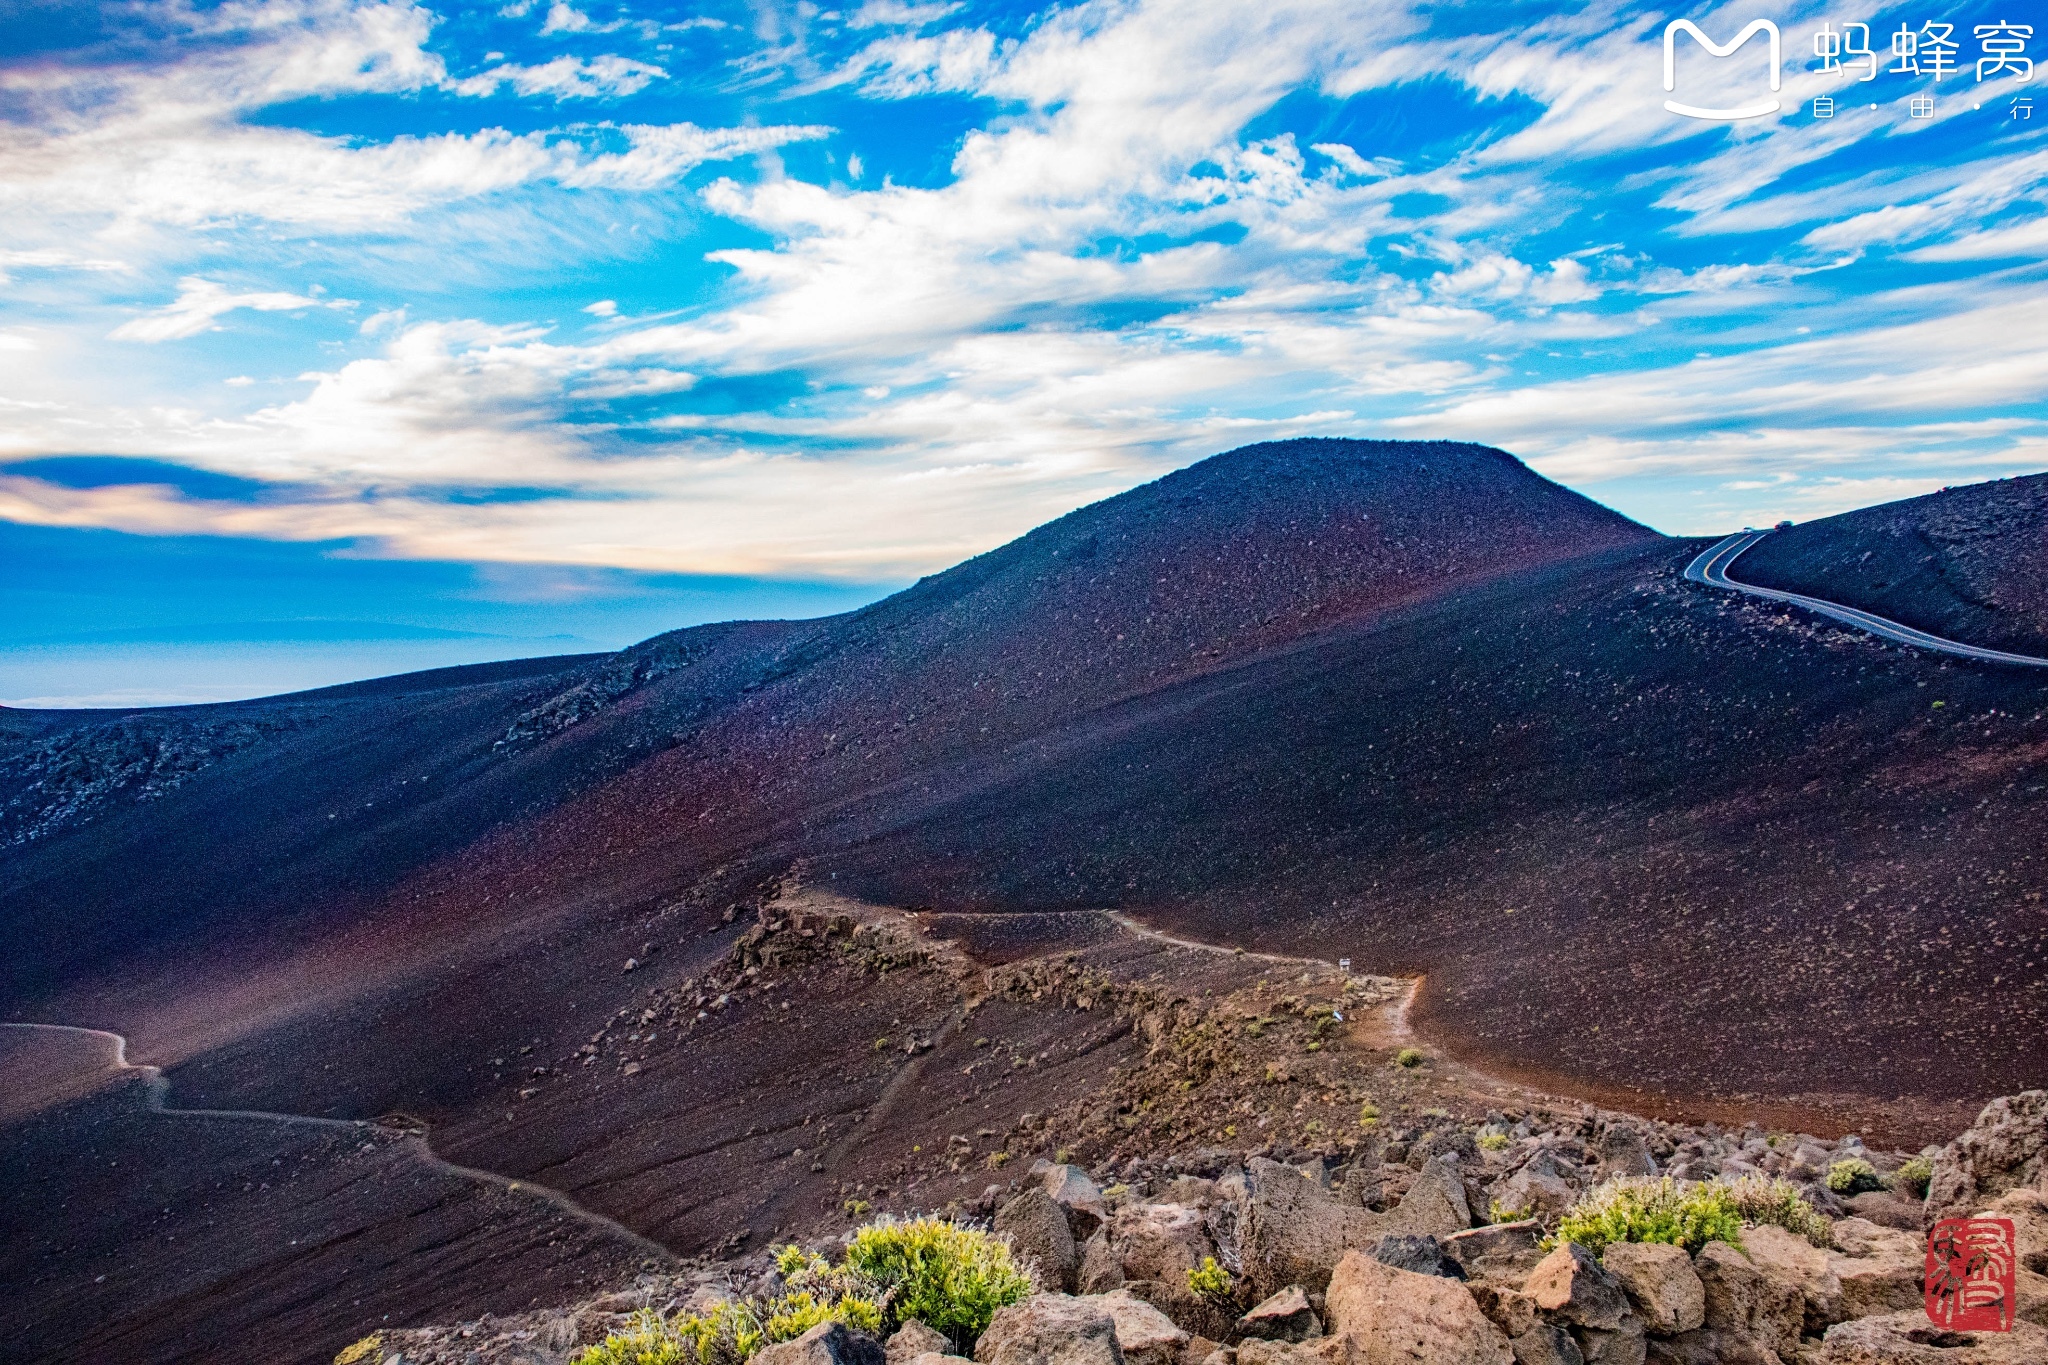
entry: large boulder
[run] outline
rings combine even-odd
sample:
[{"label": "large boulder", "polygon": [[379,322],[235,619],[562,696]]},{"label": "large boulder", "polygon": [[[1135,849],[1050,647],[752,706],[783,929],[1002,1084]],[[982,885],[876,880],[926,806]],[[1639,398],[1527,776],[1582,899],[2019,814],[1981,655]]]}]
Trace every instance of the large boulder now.
[{"label": "large boulder", "polygon": [[1465,1188],[1457,1163],[1450,1154],[1438,1154],[1426,1163],[1397,1206],[1383,1217],[1382,1230],[1389,1234],[1446,1236],[1471,1227],[1472,1218]]},{"label": "large boulder", "polygon": [[1598,1178],[1602,1181],[1625,1177],[1637,1177],[1655,1175],[1656,1167],[1641,1133],[1626,1124],[1614,1124],[1607,1128],[1598,1145]]},{"label": "large boulder", "polygon": [[1818,1352],[1809,1357],[1818,1365],[2039,1365],[2048,1359],[2048,1330],[2027,1322],[2016,1323],[2010,1332],[1951,1332],[1934,1326],[1920,1309],[1841,1323],[1829,1329]]},{"label": "large boulder", "polygon": [[1829,1324],[1840,1320],[1841,1282],[1831,1268],[1826,1252],[1812,1245],[1807,1239],[1775,1225],[1760,1225],[1743,1230],[1744,1249],[1753,1265],[1762,1270],[1766,1275],[1799,1288],[1805,1305],[1802,1326],[1803,1335],[1819,1336]]},{"label": "large boulder", "polygon": [[1705,1291],[1705,1327],[1725,1337],[1749,1341],[1761,1349],[1788,1358],[1799,1343],[1805,1315],[1805,1296],[1799,1283],[1771,1274],[1725,1242],[1711,1241],[1694,1257],[1694,1266]]},{"label": "large boulder", "polygon": [[1542,1225],[1534,1220],[1524,1220],[1469,1229],[1438,1239],[1443,1253],[1457,1263],[1467,1280],[1483,1280],[1520,1285],[1545,1255],[1541,1247]]},{"label": "large boulder", "polygon": [[1344,1254],[1330,1280],[1325,1306],[1333,1329],[1348,1344],[1351,1365],[1511,1365],[1515,1356],[1506,1336],[1482,1314],[1471,1293],[1457,1280],[1415,1274],[1388,1266],[1354,1251]]},{"label": "large boulder", "polygon": [[841,1323],[834,1321],[819,1324],[795,1339],[762,1348],[754,1358],[758,1365],[888,1365],[884,1346],[866,1334],[851,1330]]},{"label": "large boulder", "polygon": [[1200,1266],[1204,1258],[1217,1253],[1206,1229],[1206,1214],[1192,1205],[1157,1203],[1128,1205],[1116,1211],[1109,1224],[1109,1240],[1126,1280],[1151,1280],[1171,1284],[1185,1284],[1188,1272]]},{"label": "large boulder", "polygon": [[1100,1297],[1100,1303],[1113,1319],[1116,1343],[1127,1365],[1177,1365],[1190,1336],[1155,1306],[1120,1290]]},{"label": "large boulder", "polygon": [[975,1346],[974,1359],[980,1365],[1125,1365],[1117,1340],[1115,1320],[1099,1298],[1077,1298],[1062,1294],[1043,1293],[998,1310]]},{"label": "large boulder", "polygon": [[1628,1298],[1620,1283],[1605,1270],[1593,1255],[1573,1242],[1561,1242],[1531,1273],[1522,1288],[1546,1314],[1577,1326],[1606,1331],[1619,1330],[1631,1313]]},{"label": "large boulder", "polygon": [[2048,1192],[2048,1091],[2034,1090],[1996,1099],[1986,1105],[1972,1126],[1935,1155],[1923,1215],[1930,1226],[1937,1218],[1971,1214],[2011,1190],[2029,1188]]},{"label": "large boulder", "polygon": [[1462,1265],[1445,1254],[1437,1238],[1431,1236],[1389,1235],[1379,1239],[1365,1250],[1378,1262],[1420,1274],[1464,1278]]},{"label": "large boulder", "polygon": [[1010,1236],[1014,1250],[1037,1267],[1043,1287],[1071,1293],[1076,1287],[1081,1258],[1064,1209],[1041,1187],[1028,1188],[1004,1205],[994,1220],[995,1231]]},{"label": "large boulder", "polygon": [[1516,1172],[1494,1186],[1491,1200],[1503,1209],[1530,1216],[1561,1213],[1575,1201],[1578,1191],[1566,1178],[1554,1155],[1546,1149],[1538,1151]]},{"label": "large boulder", "polygon": [[1040,1178],[1041,1187],[1067,1214],[1073,1236],[1078,1241],[1085,1241],[1105,1219],[1105,1208],[1101,1193],[1092,1180],[1078,1167],[1068,1164],[1057,1164],[1049,1167]]},{"label": "large boulder", "polygon": [[1082,1294],[1091,1295],[1111,1292],[1124,1284],[1124,1277],[1119,1259],[1110,1242],[1107,1227],[1097,1229],[1080,1249],[1080,1264],[1077,1276],[1079,1290]]},{"label": "large boulder", "polygon": [[949,1354],[952,1350],[952,1342],[945,1336],[914,1318],[904,1322],[885,1344],[887,1365],[903,1365],[925,1354]]},{"label": "large boulder", "polygon": [[1664,1243],[1638,1243],[1620,1242],[1609,1245],[1601,1257],[1602,1266],[1618,1281],[1647,1330],[1661,1335],[1675,1335],[1702,1327],[1705,1319],[1704,1288],[1688,1254],[1681,1247]]},{"label": "large boulder", "polygon": [[1338,1200],[1292,1167],[1262,1159],[1253,1159],[1246,1170],[1247,1189],[1238,1234],[1244,1277],[1254,1291],[1265,1297],[1295,1283],[1310,1291],[1322,1291],[1345,1250],[1368,1243],[1384,1231],[1380,1216]]},{"label": "large boulder", "polygon": [[1841,1288],[1834,1319],[1840,1321],[1914,1309],[1922,1304],[1925,1251],[1923,1235],[1880,1226],[1860,1217],[1840,1220],[1834,1226],[1836,1249],[1825,1254],[1829,1270]]},{"label": "large boulder", "polygon": [[1239,1338],[1300,1342],[1323,1336],[1322,1325],[1301,1286],[1295,1285],[1281,1291],[1248,1310],[1234,1326]]}]

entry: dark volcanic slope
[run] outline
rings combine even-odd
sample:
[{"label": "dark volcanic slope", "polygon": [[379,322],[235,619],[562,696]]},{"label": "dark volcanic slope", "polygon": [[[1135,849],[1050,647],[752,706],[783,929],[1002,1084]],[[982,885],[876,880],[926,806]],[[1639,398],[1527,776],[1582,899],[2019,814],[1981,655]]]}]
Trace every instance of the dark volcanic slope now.
[{"label": "dark volcanic slope", "polygon": [[[1482,447],[1310,441],[1246,448],[1077,513],[865,610],[815,622],[745,623],[680,631],[613,656],[403,678],[257,704],[0,723],[0,792],[14,842],[0,851],[0,1015],[118,1028],[190,1105],[361,1118],[400,1108],[428,1120],[443,1155],[570,1191],[583,1204],[690,1251],[835,1203],[837,1179],[892,1180],[946,1102],[998,1114],[1086,1084],[1129,1041],[1023,1017],[1010,1021],[1021,1080],[976,1073],[950,988],[925,968],[857,978],[829,965],[777,968],[734,1013],[676,1024],[742,928],[724,913],[797,861],[813,886],[947,912],[1013,912],[986,941],[1002,956],[1103,933],[1078,907],[1120,907],[1192,933],[1428,975],[1419,1013],[1435,1036],[1498,1065],[1680,1096],[1755,1094],[1831,1107],[1852,1125],[1894,1098],[1951,1129],[1954,1108],[2048,1079],[2037,1042],[2048,1019],[2048,679],[1915,655],[1678,576],[1697,544],[1656,537]],[[340,1330],[336,1297],[296,1299],[292,1249],[267,1243],[217,1309],[293,1342]],[[414,1227],[450,1236],[443,1302],[497,1274],[464,1205],[440,1204]],[[34,1321],[77,1299],[76,1248],[46,1236]],[[2015,585],[2037,563],[2026,539],[1971,550],[1977,581]],[[1982,518],[2027,517],[2034,480],[1981,490]],[[121,1202],[78,1169],[39,1199]],[[118,1245],[148,1205],[122,1202],[92,1224]],[[187,1292],[170,1265],[133,1300],[152,1305]],[[57,1170],[17,1131],[20,1170]],[[795,1204],[745,1182],[766,1170]]]},{"label": "dark volcanic slope", "polygon": [[1974,644],[2036,655],[2048,655],[2048,473],[1958,488],[1812,522],[1767,537],[1743,555],[1733,576],[1740,581],[1819,596],[1883,614],[1911,626]]},{"label": "dark volcanic slope", "polygon": [[1656,1094],[1802,1096],[1845,1112],[1902,1094],[1970,1110],[1984,1097],[2048,1082],[2048,912],[2048,685],[2028,671],[1949,665],[1681,581],[1694,542],[1628,549],[1514,577],[1324,637],[1087,719],[1043,745],[1022,746],[929,799],[862,813],[829,836],[849,846],[821,863],[870,896],[953,909],[1121,905],[1198,934],[1429,975],[1423,1010],[1445,1041],[1500,1065]]},{"label": "dark volcanic slope", "polygon": [[[650,895],[758,842],[762,828],[935,767],[948,768],[1114,700],[1377,610],[1501,573],[1651,536],[1648,531],[1535,475],[1504,453],[1468,444],[1307,441],[1247,447],[1080,511],[862,611],[814,622],[741,624],[680,631],[613,657],[540,676],[424,676],[258,704],[123,716],[86,731],[59,730],[0,754],[0,790],[26,840],[0,866],[0,940],[13,999],[42,997],[81,983],[80,962],[102,977],[178,946],[197,954],[299,932],[301,921],[357,922],[378,907],[401,914],[426,905],[462,924],[557,908],[625,862]],[[51,803],[46,769],[72,746],[99,753],[98,768],[128,773],[134,752],[184,751],[129,732],[167,724],[201,757],[173,760],[175,785],[97,784],[88,822]],[[470,848],[492,828],[507,835],[419,886],[396,890],[406,876]],[[599,786],[598,796],[540,827],[525,822]]]}]

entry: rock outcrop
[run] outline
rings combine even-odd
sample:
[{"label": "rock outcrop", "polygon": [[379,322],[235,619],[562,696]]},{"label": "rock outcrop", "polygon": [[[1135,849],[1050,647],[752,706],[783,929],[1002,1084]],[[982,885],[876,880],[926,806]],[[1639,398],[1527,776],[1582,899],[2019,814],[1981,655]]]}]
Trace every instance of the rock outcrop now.
[{"label": "rock outcrop", "polygon": [[1331,1276],[1326,1303],[1333,1331],[1347,1338],[1355,1365],[1411,1365],[1416,1361],[1434,1365],[1512,1365],[1516,1356],[1506,1336],[1480,1310],[1471,1293],[1459,1281],[1400,1270],[1353,1251],[1344,1255]]},{"label": "rock outcrop", "polygon": [[1993,1100],[1984,1107],[1973,1126],[1941,1149],[1934,1159],[1925,1202],[1925,1220],[1971,1213],[2012,1190],[2032,1189],[2048,1193],[2048,1090],[2031,1090]]}]

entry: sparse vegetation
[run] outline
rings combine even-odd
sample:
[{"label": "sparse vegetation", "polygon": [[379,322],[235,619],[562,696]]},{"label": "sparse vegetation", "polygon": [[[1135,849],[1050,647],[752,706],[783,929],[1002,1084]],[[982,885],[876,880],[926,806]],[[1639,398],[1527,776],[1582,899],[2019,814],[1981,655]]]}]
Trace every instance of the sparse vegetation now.
[{"label": "sparse vegetation", "polygon": [[1488,1152],[1496,1152],[1504,1149],[1510,1144],[1510,1139],[1506,1134],[1498,1132],[1487,1132],[1478,1136],[1475,1143],[1480,1150]]},{"label": "sparse vegetation", "polygon": [[1826,1181],[1828,1189],[1836,1194],[1849,1196],[1882,1189],[1885,1183],[1869,1162],[1858,1157],[1835,1162],[1830,1166]]},{"label": "sparse vegetation", "polygon": [[650,1309],[636,1314],[628,1326],[576,1356],[576,1365],[743,1365],[766,1344],[793,1340],[822,1323],[836,1321],[874,1336],[886,1336],[908,1318],[917,1318],[968,1349],[998,1308],[1028,1296],[1033,1286],[1012,1260],[1007,1243],[993,1235],[932,1218],[902,1222],[886,1218],[855,1232],[839,1265],[793,1244],[775,1252],[780,1291],[771,1295],[723,1301],[702,1312],[669,1317]]},{"label": "sparse vegetation", "polygon": [[792,1340],[824,1321],[836,1321],[872,1334],[880,1331],[884,1314],[872,1281],[848,1264],[835,1268],[824,1258],[792,1244],[776,1253],[776,1267],[786,1286],[786,1292],[767,1303],[760,1313],[768,1342]]},{"label": "sparse vegetation", "polygon": [[1717,1183],[1695,1184],[1667,1178],[1626,1178],[1607,1182],[1580,1198],[1563,1216],[1554,1242],[1574,1242],[1597,1256],[1616,1242],[1669,1243],[1694,1253],[1715,1239],[1739,1247],[1743,1215],[1729,1185]]},{"label": "sparse vegetation", "polygon": [[1396,1055],[1395,1062],[1403,1068],[1412,1069],[1420,1066],[1425,1060],[1424,1054],[1412,1047],[1400,1049]]},{"label": "sparse vegetation", "polygon": [[1381,1112],[1375,1104],[1368,1101],[1361,1105],[1359,1113],[1359,1124],[1361,1128],[1373,1128],[1380,1122]]},{"label": "sparse vegetation", "polygon": [[726,1302],[704,1313],[667,1318],[656,1310],[641,1310],[624,1329],[608,1334],[604,1341],[589,1347],[575,1357],[575,1365],[738,1365],[751,1357],[765,1341],[758,1320],[746,1305]]},{"label": "sparse vegetation", "polygon": [[372,1365],[381,1358],[383,1337],[380,1331],[361,1338],[340,1350],[333,1359],[333,1365]]},{"label": "sparse vegetation", "polygon": [[1015,1262],[1006,1239],[935,1218],[903,1221],[884,1219],[859,1230],[849,1242],[844,1263],[883,1292],[884,1330],[891,1331],[912,1317],[951,1338],[958,1347],[971,1348],[997,1309],[1028,1297],[1034,1286]]},{"label": "sparse vegetation", "polygon": [[1190,1268],[1187,1272],[1188,1288],[1197,1296],[1216,1301],[1229,1300],[1234,1290],[1233,1276],[1212,1256],[1205,1256],[1199,1266]]},{"label": "sparse vegetation", "polygon": [[1816,1247],[1833,1246],[1832,1224],[1799,1194],[1797,1187],[1781,1179],[1747,1176],[1738,1180],[1721,1184],[1729,1193],[1744,1222],[1748,1224],[1769,1224],[1782,1227],[1804,1237]]},{"label": "sparse vegetation", "polygon": [[1531,1215],[1527,1210],[1506,1208],[1499,1200],[1490,1201],[1487,1219],[1489,1224],[1498,1224],[1522,1221]]},{"label": "sparse vegetation", "polygon": [[1924,1198],[1932,1173],[1931,1160],[1924,1156],[1916,1156],[1904,1162],[1892,1176],[1893,1188],[1903,1190],[1918,1198]]}]

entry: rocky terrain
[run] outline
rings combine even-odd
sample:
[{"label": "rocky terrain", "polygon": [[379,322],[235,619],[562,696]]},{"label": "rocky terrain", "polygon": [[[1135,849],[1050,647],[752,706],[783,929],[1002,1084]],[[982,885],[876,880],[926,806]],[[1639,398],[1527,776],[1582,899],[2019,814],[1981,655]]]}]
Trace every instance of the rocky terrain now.
[{"label": "rocky terrain", "polygon": [[[993,1227],[1034,1272],[1038,1295],[997,1313],[972,1354],[983,1365],[1086,1361],[1101,1365],[1341,1365],[1353,1362],[1624,1362],[1843,1365],[2034,1365],[2048,1354],[2048,1092],[2030,1092],[1988,1105],[1970,1130],[1915,1162],[1856,1140],[1665,1124],[1592,1109],[1492,1112],[1477,1127],[1445,1116],[1382,1133],[1372,1126],[1312,1152],[1288,1147],[1194,1149],[1080,1167],[1039,1157],[1021,1177],[988,1185],[971,1209],[949,1212]],[[346,1358],[395,1365],[558,1365],[655,1314],[703,1311],[723,1299],[771,1292],[779,1280],[764,1254],[642,1276],[593,1299],[537,1312],[375,1333]],[[1619,1240],[1591,1250],[1558,1235],[1560,1214],[1608,1181],[1781,1181],[1813,1207],[1795,1230],[1763,1217],[1699,1247]],[[2015,1319],[2009,1331],[1944,1331],[1921,1308],[1925,1224],[1962,1213],[2011,1218],[2019,1234]],[[762,1352],[763,1365],[953,1358],[954,1344],[912,1322],[883,1345],[833,1324]]]},{"label": "rocky terrain", "polygon": [[[1201,1151],[1347,1166],[1367,1105],[1391,1150],[1446,1125],[1582,1123],[1582,1104],[1671,1126],[1671,1161],[1748,1162],[1718,1144],[1748,1130],[1909,1151],[1959,1132],[1990,1097],[2040,1087],[2047,1022],[2048,681],[1920,655],[1680,578],[1698,543],[1659,538],[1477,446],[1306,441],[1247,448],[1081,512],[855,614],[682,630],[612,656],[451,670],[260,702],[113,715],[0,713],[0,794],[26,838],[0,852],[0,1022],[75,1024],[124,1034],[132,1063],[161,1067],[167,1108],[148,1107],[135,1077],[0,1029],[0,1094],[24,1095],[23,1070],[73,1069],[0,1125],[0,1270],[0,1334],[23,1359],[210,1360],[209,1324],[232,1324],[246,1359],[323,1360],[367,1329],[559,1307],[651,1260],[658,1275],[908,1207],[975,1212],[1039,1158],[1095,1169]],[[310,1121],[377,1129],[345,1145],[311,1139]],[[1711,1153],[1680,1150],[1707,1121],[1722,1125]],[[2033,488],[2011,480],[1969,496],[1990,505]],[[300,1180],[247,1179],[276,1161]]]}]

